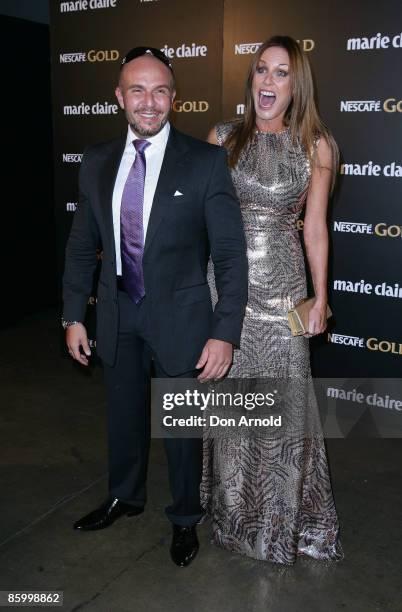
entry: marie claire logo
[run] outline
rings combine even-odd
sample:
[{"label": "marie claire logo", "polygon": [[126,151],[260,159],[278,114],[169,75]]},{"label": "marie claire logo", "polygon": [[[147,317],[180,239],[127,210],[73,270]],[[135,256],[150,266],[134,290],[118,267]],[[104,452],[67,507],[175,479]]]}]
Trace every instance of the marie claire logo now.
[{"label": "marie claire logo", "polygon": [[[255,54],[263,43],[261,42],[255,42],[251,43],[235,43],[234,48],[235,55],[242,55]],[[297,41],[304,51],[312,51],[315,46],[315,41],[311,39],[301,39],[297,40]]]},{"label": "marie claire logo", "polygon": [[183,113],[192,112],[206,112],[209,108],[209,103],[206,101],[187,101],[175,100],[172,107],[174,112],[185,112]]},{"label": "marie claire logo", "polygon": [[330,398],[350,401],[352,402],[361,404],[365,402],[368,406],[377,406],[402,411],[402,401],[394,399],[387,394],[383,396],[377,392],[372,394],[366,395],[362,392],[358,392],[356,388],[351,389],[347,389],[336,387],[327,387],[326,395]]},{"label": "marie claire logo", "polygon": [[77,207],[77,203],[75,202],[67,202],[66,205],[66,211],[69,212],[75,212],[75,211]]},{"label": "marie claire logo", "polygon": [[383,353],[390,353],[395,355],[402,356],[402,343],[391,340],[381,340],[375,337],[371,337],[367,339],[364,338],[336,333],[328,333],[327,338],[330,343],[341,345],[346,347],[357,348],[365,348],[371,351],[377,351]]},{"label": "marie claire logo", "polygon": [[388,98],[383,102],[380,100],[360,100],[340,101],[340,112],[379,112],[384,111],[388,113],[402,112],[402,100],[398,100],[395,98]]},{"label": "marie claire logo", "polygon": [[377,223],[373,228],[373,224],[357,222],[341,221],[334,221],[333,230],[337,232],[359,234],[373,235],[381,237],[402,238],[402,225],[389,225],[386,223]]},{"label": "marie claire logo", "polygon": [[170,47],[167,44],[162,47],[161,50],[170,60],[175,57],[180,58],[206,57],[208,49],[206,45],[198,45],[194,42],[189,45],[184,43],[180,45],[176,48]]},{"label": "marie claire logo", "polygon": [[63,153],[62,155],[62,159],[63,163],[80,163],[82,159],[83,155],[82,153]]},{"label": "marie claire logo", "polygon": [[74,1],[60,2],[60,12],[63,13],[75,12],[107,8],[116,8],[117,0],[72,0]]},{"label": "marie claire logo", "polygon": [[392,36],[382,35],[380,32],[375,35],[370,37],[366,37],[348,38],[346,45],[346,49],[349,51],[377,50],[393,48],[402,48],[402,32]]},{"label": "marie claire logo", "polygon": [[68,116],[109,115],[111,114],[116,115],[119,109],[118,105],[110,103],[106,101],[104,103],[98,102],[91,105],[83,102],[77,105],[65,105],[63,108],[63,114]]},{"label": "marie claire logo", "polygon": [[397,282],[392,285],[389,285],[385,282],[374,284],[368,282],[363,279],[358,281],[342,280],[337,279],[333,283],[333,287],[334,291],[346,292],[359,294],[372,295],[376,295],[380,297],[397,298],[402,299],[402,287]]},{"label": "marie claire logo", "polygon": [[382,167],[382,166],[371,161],[364,164],[352,163],[342,164],[340,168],[340,174],[344,175],[361,176],[372,176],[376,177],[380,176],[384,176],[388,178],[398,178],[402,177],[402,165],[393,162]]},{"label": "marie claire logo", "polygon": [[87,52],[81,52],[65,53],[59,55],[60,63],[71,63],[92,62],[115,61],[119,59],[119,52],[116,50],[91,50]]}]

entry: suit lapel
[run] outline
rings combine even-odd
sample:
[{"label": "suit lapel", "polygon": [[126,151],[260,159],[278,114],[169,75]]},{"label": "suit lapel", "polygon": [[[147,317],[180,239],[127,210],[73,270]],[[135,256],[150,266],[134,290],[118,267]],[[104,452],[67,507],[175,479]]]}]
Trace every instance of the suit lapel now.
[{"label": "suit lapel", "polygon": [[109,152],[101,169],[100,182],[100,199],[105,221],[105,226],[113,245],[114,245],[113,217],[112,202],[114,187],[121,159],[124,152],[126,136],[115,141],[111,145],[111,151]]},{"label": "suit lapel", "polygon": [[168,140],[158,181],[153,200],[146,236],[144,248],[144,255],[151,243],[162,221],[168,207],[171,202],[180,169],[184,162],[184,154],[189,150],[185,138],[177,130],[171,126]]}]

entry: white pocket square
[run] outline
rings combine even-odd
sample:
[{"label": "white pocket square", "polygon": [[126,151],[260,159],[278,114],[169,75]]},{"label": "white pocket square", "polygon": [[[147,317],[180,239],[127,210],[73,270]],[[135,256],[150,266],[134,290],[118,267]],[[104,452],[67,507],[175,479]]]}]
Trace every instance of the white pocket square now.
[{"label": "white pocket square", "polygon": [[179,196],[183,196],[183,193],[179,192],[181,191],[176,190],[174,194],[174,197]]}]

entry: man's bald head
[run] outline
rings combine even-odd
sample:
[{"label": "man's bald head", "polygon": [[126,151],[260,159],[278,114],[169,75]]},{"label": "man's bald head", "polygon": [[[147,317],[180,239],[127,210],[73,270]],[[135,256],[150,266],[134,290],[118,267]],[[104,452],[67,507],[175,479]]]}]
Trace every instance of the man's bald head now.
[{"label": "man's bald head", "polygon": [[173,76],[171,69],[163,62],[151,54],[143,54],[123,64],[120,73],[119,83],[115,91],[120,106],[125,112],[128,121],[133,131],[140,137],[148,137],[157,134],[167,122],[175,95]]}]

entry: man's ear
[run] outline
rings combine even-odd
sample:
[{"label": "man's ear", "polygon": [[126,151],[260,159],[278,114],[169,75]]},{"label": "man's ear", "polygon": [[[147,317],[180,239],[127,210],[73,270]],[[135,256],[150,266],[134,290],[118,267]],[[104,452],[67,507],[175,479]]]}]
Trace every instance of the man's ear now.
[{"label": "man's ear", "polygon": [[121,109],[125,110],[124,109],[124,101],[122,93],[120,86],[117,86],[115,89],[115,94]]}]

